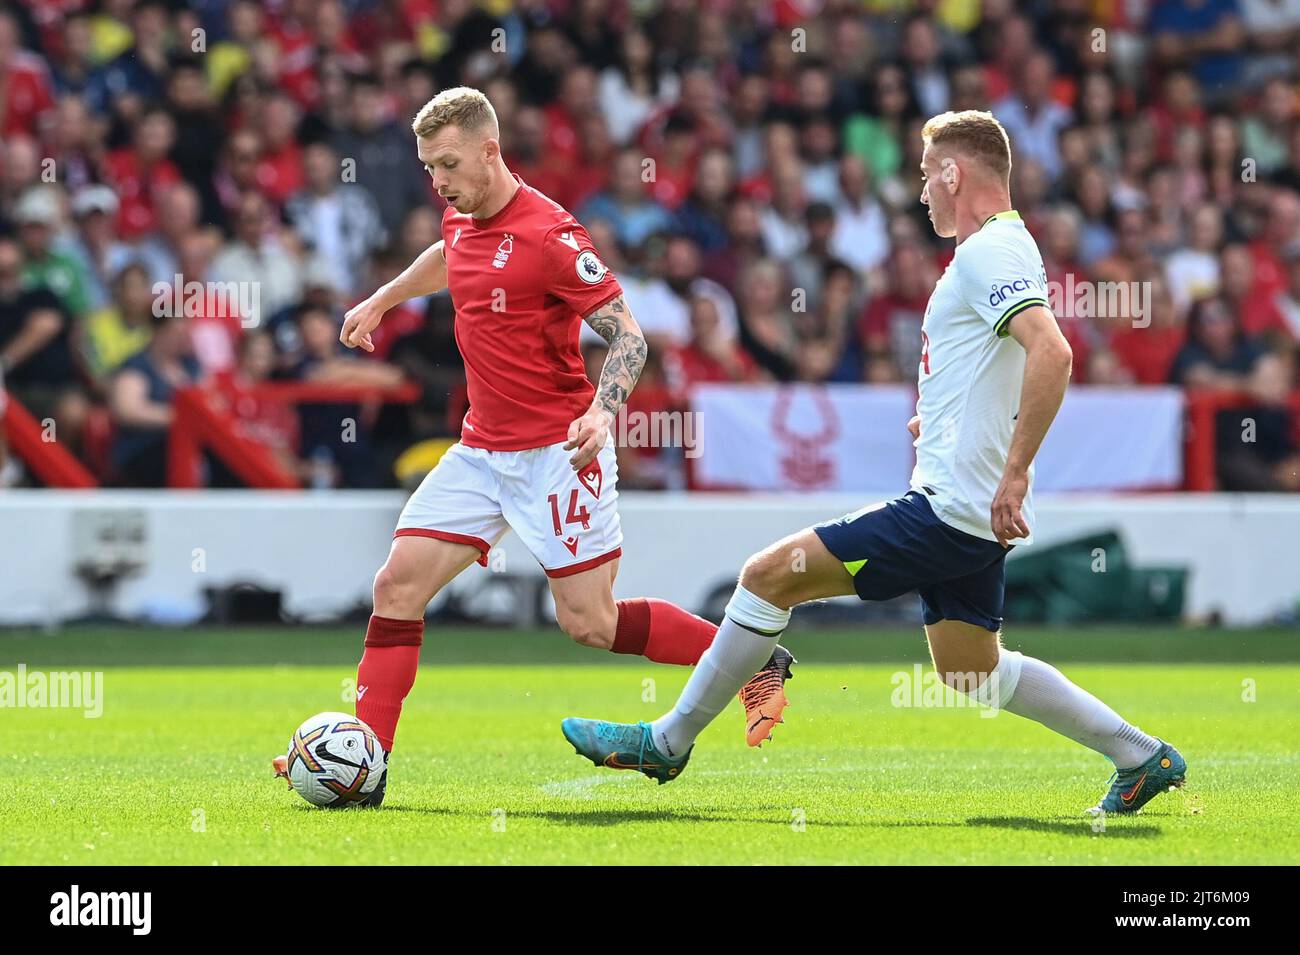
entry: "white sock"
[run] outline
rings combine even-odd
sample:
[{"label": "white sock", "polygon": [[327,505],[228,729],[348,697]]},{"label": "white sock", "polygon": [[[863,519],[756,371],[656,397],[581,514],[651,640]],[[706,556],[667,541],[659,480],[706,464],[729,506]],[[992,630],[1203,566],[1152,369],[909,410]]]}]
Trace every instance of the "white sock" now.
[{"label": "white sock", "polygon": [[779,608],[738,586],[727,607],[726,614],[710,647],[701,657],[673,709],[651,724],[652,740],[665,755],[676,758],[686,753],[702,730],[719,714],[741,689],[769,660],[781,633],[789,623],[790,611]]},{"label": "white sock", "polygon": [[1008,689],[1005,679],[1001,680],[1001,708],[1037,722],[1110,758],[1119,769],[1133,768],[1148,760],[1161,747],[1159,741],[1126,722],[1110,707],[1066,678],[1059,670],[1040,660],[1002,649],[996,673],[1003,669],[1003,659],[1019,656],[1019,676]]}]

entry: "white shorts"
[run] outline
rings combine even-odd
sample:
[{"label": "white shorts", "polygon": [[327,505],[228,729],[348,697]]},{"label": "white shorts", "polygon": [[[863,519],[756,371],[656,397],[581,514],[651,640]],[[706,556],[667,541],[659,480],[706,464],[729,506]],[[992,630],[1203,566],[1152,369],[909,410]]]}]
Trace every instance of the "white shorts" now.
[{"label": "white shorts", "polygon": [[475,546],[480,550],[479,564],[487,565],[487,553],[509,528],[514,530],[550,577],[569,576],[617,558],[621,553],[622,532],[617,509],[617,465],[613,442],[608,443],[582,473],[574,472],[562,443],[521,451],[493,451],[457,444],[453,445],[410,497],[399,518],[395,536],[420,536]]}]

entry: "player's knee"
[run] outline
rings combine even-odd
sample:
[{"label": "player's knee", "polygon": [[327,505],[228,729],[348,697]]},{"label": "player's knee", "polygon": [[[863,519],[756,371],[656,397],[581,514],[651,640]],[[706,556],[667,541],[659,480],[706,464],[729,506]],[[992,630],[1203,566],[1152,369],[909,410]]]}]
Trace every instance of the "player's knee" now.
[{"label": "player's knee", "polygon": [[587,611],[568,611],[557,608],[557,621],[564,632],[578,644],[599,649],[608,649],[613,646],[615,623],[615,619],[605,619],[605,615]]},{"label": "player's knee", "polygon": [[789,606],[787,599],[791,592],[790,568],[780,553],[772,548],[751,556],[746,562],[740,576],[740,584],[751,593],[778,606]]},{"label": "player's knee", "polygon": [[425,589],[414,575],[403,573],[400,567],[395,567],[390,563],[386,563],[376,575],[373,587],[374,608],[376,613],[382,616],[395,615],[409,615],[414,612],[422,612],[432,595],[424,593]]}]

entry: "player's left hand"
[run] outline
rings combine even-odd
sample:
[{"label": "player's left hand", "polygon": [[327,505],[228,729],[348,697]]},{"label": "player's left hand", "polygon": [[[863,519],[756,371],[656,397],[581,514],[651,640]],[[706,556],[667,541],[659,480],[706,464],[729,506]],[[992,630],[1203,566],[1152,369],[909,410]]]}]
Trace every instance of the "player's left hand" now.
[{"label": "player's left hand", "polygon": [[570,459],[574,472],[580,471],[590,463],[604,446],[608,438],[609,428],[613,421],[613,417],[606,409],[593,407],[570,424],[568,431],[568,442],[563,446],[565,450],[576,450]]},{"label": "player's left hand", "polygon": [[1004,475],[997,489],[991,507],[991,528],[999,543],[1005,547],[1009,547],[1009,541],[1029,537],[1029,529],[1021,514],[1024,499],[1028,491],[1029,481],[1027,473],[1009,473]]}]

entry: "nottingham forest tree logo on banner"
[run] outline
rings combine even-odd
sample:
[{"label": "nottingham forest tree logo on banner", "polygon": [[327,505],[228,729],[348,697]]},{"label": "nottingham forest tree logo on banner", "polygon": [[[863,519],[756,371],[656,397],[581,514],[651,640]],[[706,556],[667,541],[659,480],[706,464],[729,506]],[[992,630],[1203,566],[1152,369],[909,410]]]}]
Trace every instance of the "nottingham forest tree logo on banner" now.
[{"label": "nottingham forest tree logo on banner", "polygon": [[[774,402],[771,423],[773,435],[780,444],[779,461],[783,480],[800,489],[809,490],[834,486],[836,479],[836,463],[830,447],[839,435],[840,427],[837,412],[825,387],[805,388],[779,388]],[[817,430],[806,433],[795,433],[791,423],[791,407],[797,394],[811,397]]]}]

